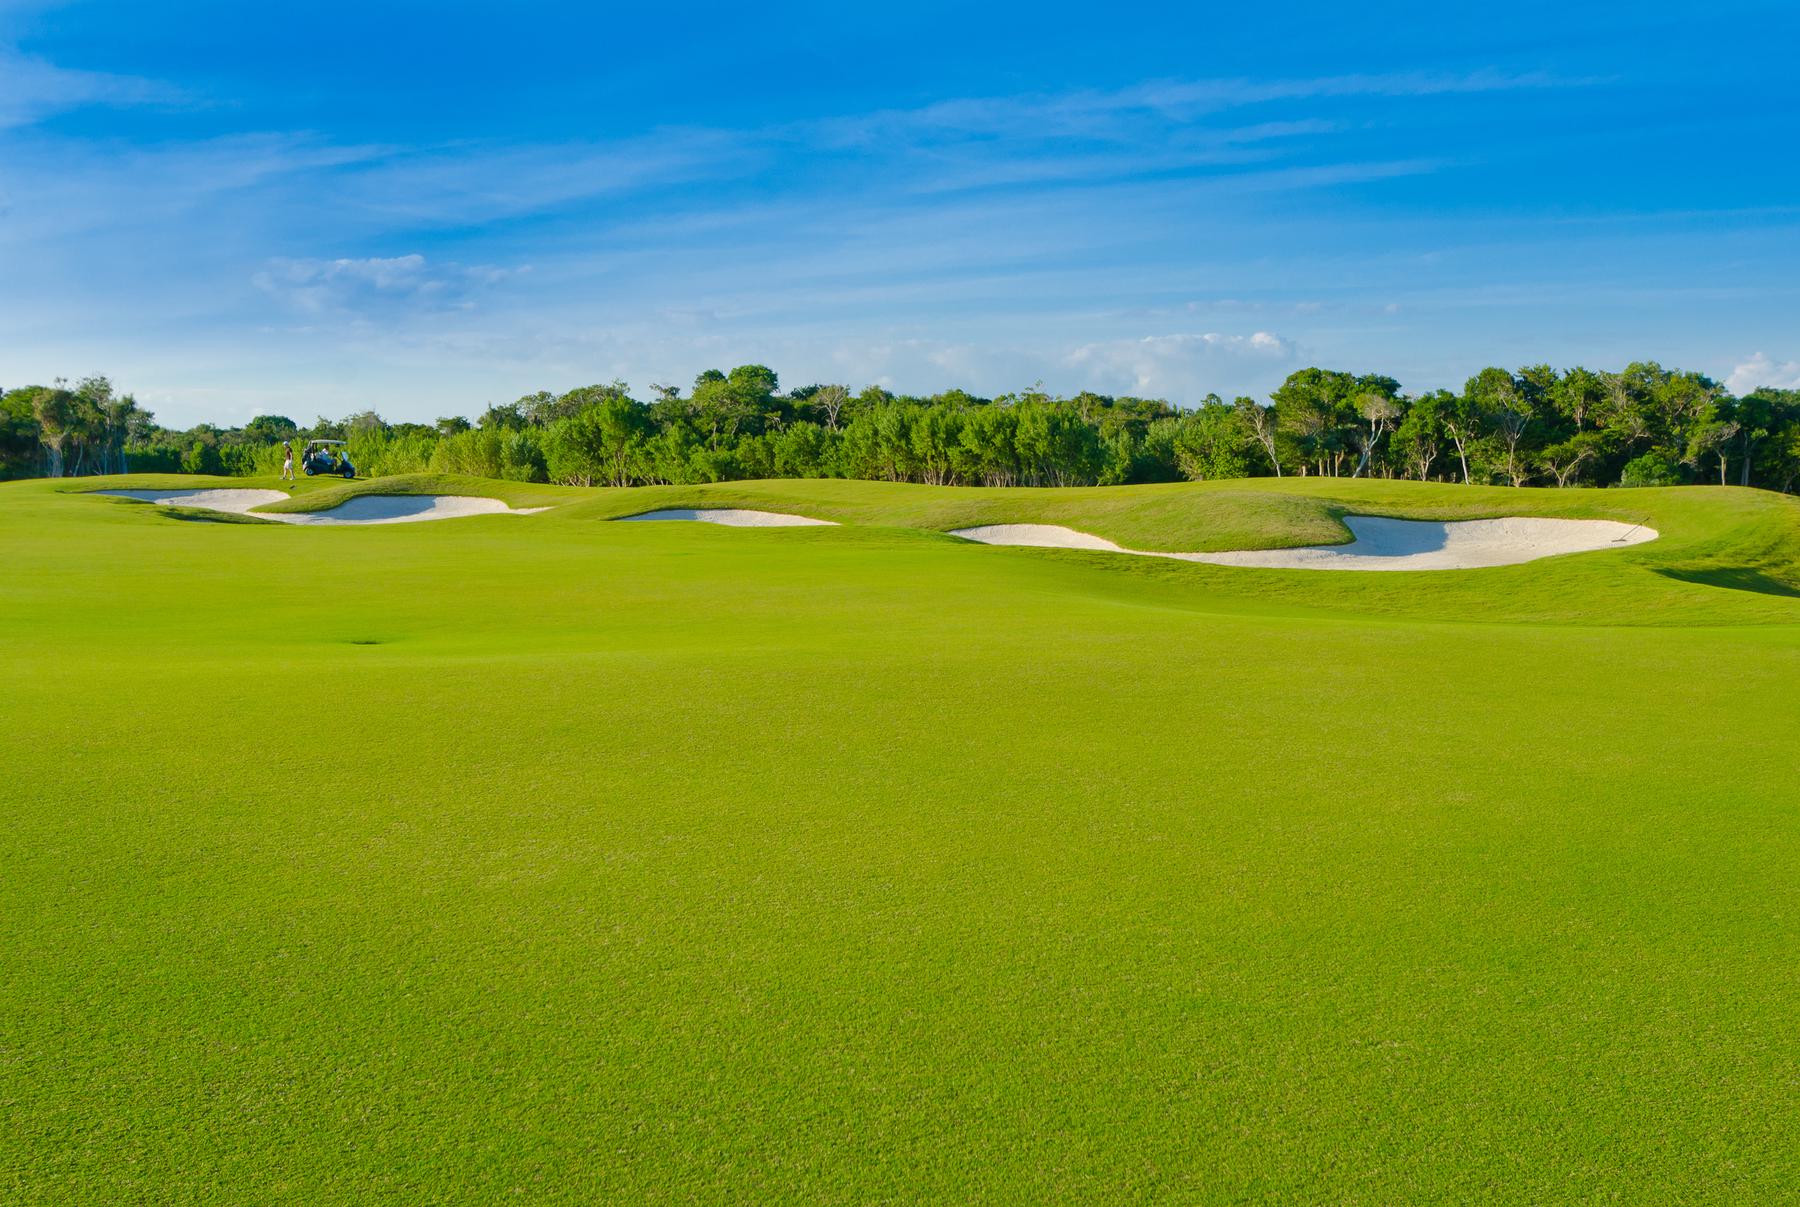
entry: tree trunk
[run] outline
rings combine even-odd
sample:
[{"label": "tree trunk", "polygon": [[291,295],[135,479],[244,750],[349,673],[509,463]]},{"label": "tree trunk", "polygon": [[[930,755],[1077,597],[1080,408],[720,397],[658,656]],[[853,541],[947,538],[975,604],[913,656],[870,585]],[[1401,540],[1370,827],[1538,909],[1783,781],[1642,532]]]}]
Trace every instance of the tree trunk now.
[{"label": "tree trunk", "polygon": [[1372,419],[1370,423],[1368,440],[1361,452],[1361,457],[1352,477],[1361,478],[1365,473],[1371,461],[1374,448],[1378,442],[1382,433],[1382,428]]},{"label": "tree trunk", "polygon": [[1282,470],[1277,454],[1275,434],[1272,430],[1266,436],[1258,432],[1258,438],[1265,448],[1270,458],[1276,477],[1281,478]]}]

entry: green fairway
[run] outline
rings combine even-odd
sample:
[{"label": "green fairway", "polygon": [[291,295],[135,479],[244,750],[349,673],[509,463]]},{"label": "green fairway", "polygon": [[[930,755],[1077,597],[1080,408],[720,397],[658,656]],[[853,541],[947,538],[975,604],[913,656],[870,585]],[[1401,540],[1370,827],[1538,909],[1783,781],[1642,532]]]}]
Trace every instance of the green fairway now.
[{"label": "green fairway", "polygon": [[[194,521],[202,514],[73,493],[98,487],[274,486],[269,479],[124,478],[0,485],[0,1202],[534,1202],[1791,1202],[1800,1183],[1800,980],[1800,500],[1737,488],[1549,491],[1312,479],[1061,490],[977,490],[826,480],[595,490],[425,477],[300,487],[287,508],[323,508],[358,490],[485,494],[549,512],[359,529]],[[973,523],[1056,522],[1149,550],[1272,547],[1347,540],[1343,514],[1449,519],[1532,514],[1648,522],[1656,542],[1490,570],[1383,574],[1250,570],[1096,553],[981,547],[942,534]],[[839,520],[843,526],[756,531],[604,520],[679,505],[760,508]]]}]

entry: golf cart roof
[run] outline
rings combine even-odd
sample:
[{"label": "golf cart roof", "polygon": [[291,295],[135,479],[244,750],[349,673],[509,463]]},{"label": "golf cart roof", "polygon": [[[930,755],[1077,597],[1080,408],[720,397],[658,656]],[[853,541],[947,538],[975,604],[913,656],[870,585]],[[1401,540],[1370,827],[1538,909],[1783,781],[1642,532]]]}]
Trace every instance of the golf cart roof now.
[{"label": "golf cart roof", "polygon": [[314,439],[308,441],[308,446],[317,445],[346,445],[348,441],[333,439]]}]

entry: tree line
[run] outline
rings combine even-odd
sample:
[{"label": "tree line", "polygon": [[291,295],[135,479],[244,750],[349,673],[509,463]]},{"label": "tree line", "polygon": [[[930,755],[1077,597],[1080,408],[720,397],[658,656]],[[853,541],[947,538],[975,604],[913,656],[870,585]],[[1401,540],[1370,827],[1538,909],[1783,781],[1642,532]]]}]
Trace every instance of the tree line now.
[{"label": "tree line", "polygon": [[1508,485],[1595,486],[1719,482],[1791,492],[1800,478],[1800,390],[1760,389],[1738,398],[1707,377],[1645,362],[1618,371],[1483,368],[1458,391],[1404,392],[1394,378],[1312,368],[1295,371],[1266,401],[1210,395],[1189,409],[1163,400],[1087,393],[1058,398],[1041,388],[984,399],[957,389],[922,398],[828,383],[781,391],[775,372],[759,364],[701,373],[690,390],[656,384],[648,401],[633,397],[625,382],[534,394],[487,409],[476,421],[451,416],[430,424],[385,421],[372,410],[303,427],[283,416],[262,415],[240,428],[169,429],[102,375],[0,392],[0,477],[156,472],[251,475],[277,472],[285,440],[342,439],[365,476],[431,471],[587,486],[709,482],[768,477],[838,477],[960,485],[1061,486],[1272,476],[1373,477]]}]

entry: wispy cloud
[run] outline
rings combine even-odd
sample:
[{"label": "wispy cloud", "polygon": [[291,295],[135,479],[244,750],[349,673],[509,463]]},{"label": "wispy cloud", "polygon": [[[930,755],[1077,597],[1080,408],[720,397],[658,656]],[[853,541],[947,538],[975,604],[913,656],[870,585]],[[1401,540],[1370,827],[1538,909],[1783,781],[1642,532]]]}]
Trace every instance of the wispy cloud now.
[{"label": "wispy cloud", "polygon": [[1131,140],[1147,117],[1169,123],[1190,123],[1210,114],[1272,102],[1351,97],[1413,98],[1532,89],[1584,87],[1600,81],[1592,78],[1562,78],[1541,72],[1512,73],[1482,70],[1458,74],[1406,72],[1260,81],[1240,78],[1153,81],[1113,90],[1076,90],[1009,96],[958,98],[909,109],[888,109],[864,115],[821,121],[798,128],[841,147],[871,147],[924,138]]},{"label": "wispy cloud", "polygon": [[122,107],[144,105],[174,105],[188,100],[184,91],[166,83],[149,79],[66,68],[0,44],[0,130],[30,125],[64,112],[95,105]]},{"label": "wispy cloud", "polygon": [[131,147],[19,134],[0,142],[0,151],[30,187],[13,189],[0,196],[0,241],[36,245],[106,230],[140,230],[162,226],[187,241],[214,240],[227,231],[265,228],[307,215],[319,181],[333,171],[386,157],[392,149],[376,146],[334,144],[315,135],[263,133]]},{"label": "wispy cloud", "polygon": [[332,199],[344,206],[389,221],[437,226],[487,223],[563,209],[573,205],[740,175],[766,161],[755,135],[709,130],[670,130],[639,138],[577,144],[502,146],[468,143],[398,150],[342,176],[331,185]]},{"label": "wispy cloud", "polygon": [[[922,108],[747,128],[675,128],[610,140],[549,144],[466,142],[416,146],[339,143],[310,131],[268,131],[132,146],[44,139],[8,147],[8,158],[36,177],[35,222],[21,221],[12,234],[36,240],[49,231],[71,233],[118,219],[140,226],[160,212],[188,212],[202,200],[286,181],[280,196],[259,195],[246,219],[267,226],[287,215],[301,225],[326,220],[351,235],[476,228],[528,217],[608,206],[608,221],[640,220],[630,205],[658,195],[672,200],[662,217],[705,211],[720,185],[751,185],[800,147],[819,158],[785,191],[792,196],[834,195],[841,204],[885,204],[893,196],[1019,188],[1083,187],[1194,172],[1261,191],[1312,188],[1430,172],[1439,162],[1419,157],[1371,161],[1333,154],[1331,141],[1347,133],[1342,121],[1303,114],[1227,126],[1196,124],[1203,114],[1259,100],[1356,95],[1399,96],[1551,85],[1537,77],[1476,74],[1461,77],[1363,76],[1256,84],[1246,81],[1167,82],[1114,91],[948,101]],[[153,81],[69,70],[0,49],[0,123],[81,103],[159,103],[180,95]],[[833,157],[854,146],[860,162],[847,166]],[[7,78],[8,55],[27,69]],[[113,199],[128,193],[134,204],[120,207]]]},{"label": "wispy cloud", "polygon": [[474,308],[474,294],[529,271],[529,267],[510,269],[491,265],[429,264],[425,256],[416,253],[395,257],[319,259],[275,259],[251,280],[258,289],[295,310],[312,316],[330,313],[360,314],[378,306],[400,304],[439,310]]},{"label": "wispy cloud", "polygon": [[1293,151],[1293,141],[1339,131],[1339,123],[1321,120],[1298,120],[1216,129],[1174,129],[1129,145],[1116,138],[1099,147],[1046,147],[1029,156],[982,141],[936,149],[919,163],[923,171],[911,191],[923,194],[998,187],[1076,183],[1191,172],[1203,169],[1226,170],[1266,163]]},{"label": "wispy cloud", "polygon": [[[251,385],[291,410],[310,381],[323,407],[376,404],[401,416],[596,380],[681,380],[703,367],[763,359],[794,380],[833,379],[923,393],[957,384],[990,395],[1042,379],[1050,389],[1160,395],[1191,404],[1208,391],[1262,393],[1310,356],[1406,373],[1425,342],[1460,374],[1468,345],[1489,346],[1513,315],[1591,302],[1603,286],[1627,295],[1659,284],[1638,270],[1654,258],[1621,249],[1613,275],[1571,280],[1565,247],[1521,267],[1522,238],[1493,236],[1493,217],[1433,204],[1502,205],[1471,169],[1514,150],[1477,135],[1561,105],[1519,94],[1588,88],[1596,81],[1532,71],[1391,72],[1290,79],[1157,79],[1124,86],[961,98],[849,113],[824,86],[764,97],[767,122],[700,126],[656,127],[665,105],[608,113],[579,138],[569,122],[529,124],[487,140],[444,141],[439,124],[345,121],[329,106],[303,109],[331,129],[242,129],[234,119],[296,108],[212,106],[151,135],[141,113],[106,139],[85,134],[99,123],[43,120],[87,106],[190,104],[155,81],[75,71],[19,56],[0,38],[0,205],[0,262],[35,288],[0,297],[7,381],[108,367],[188,421]],[[1741,370],[1785,381],[1800,369],[1760,356]],[[1727,347],[1780,346],[1779,337],[1744,328]],[[1608,322],[1624,305],[1585,308]],[[377,127],[394,142],[362,141]]]},{"label": "wispy cloud", "polygon": [[1115,106],[1151,108],[1174,116],[1189,115],[1283,100],[1356,97],[1405,98],[1540,89],[1586,87],[1605,82],[1604,77],[1566,77],[1540,71],[1514,72],[1485,69],[1461,73],[1402,72],[1350,74],[1310,78],[1261,81],[1241,79],[1151,82],[1111,94]]}]

